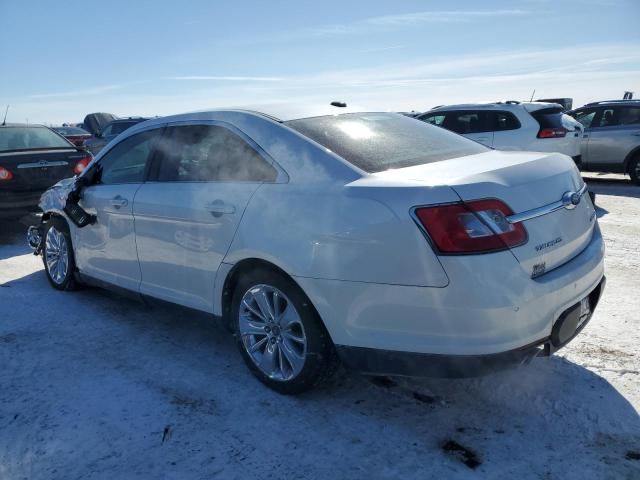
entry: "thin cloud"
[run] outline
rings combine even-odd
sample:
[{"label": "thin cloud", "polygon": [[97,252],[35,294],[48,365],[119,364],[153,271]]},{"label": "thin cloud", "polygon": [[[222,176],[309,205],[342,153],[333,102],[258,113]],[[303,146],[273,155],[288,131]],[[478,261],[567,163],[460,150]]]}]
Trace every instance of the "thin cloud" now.
[{"label": "thin cloud", "polygon": [[265,77],[243,76],[175,76],[173,77],[167,77],[166,80],[189,81],[221,81],[244,82],[277,82],[285,80],[280,77]]},{"label": "thin cloud", "polygon": [[97,95],[110,92],[121,89],[125,85],[107,85],[105,86],[99,86],[87,89],[82,89],[63,92],[50,93],[40,94],[36,94],[28,95],[27,98],[36,99],[57,98],[66,97],[74,97],[92,95]]},{"label": "thin cloud", "polygon": [[345,34],[356,34],[378,30],[393,30],[410,27],[427,23],[459,23],[488,18],[522,16],[530,14],[530,11],[513,9],[505,10],[496,10],[479,11],[471,10],[424,11],[405,14],[371,17],[349,23],[337,24],[331,24],[303,29],[298,32],[314,36],[321,36]]}]

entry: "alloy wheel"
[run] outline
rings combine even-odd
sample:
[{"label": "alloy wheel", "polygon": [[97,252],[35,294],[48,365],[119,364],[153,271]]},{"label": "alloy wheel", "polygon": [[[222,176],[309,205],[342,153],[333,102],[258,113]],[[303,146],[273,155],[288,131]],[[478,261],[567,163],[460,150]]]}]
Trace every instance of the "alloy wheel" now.
[{"label": "alloy wheel", "polygon": [[69,263],[68,251],[66,238],[63,233],[59,231],[53,225],[48,231],[46,237],[44,254],[50,278],[58,285],[61,285],[66,277]]},{"label": "alloy wheel", "polygon": [[287,381],[297,376],[304,366],[307,347],[307,340],[301,319],[295,307],[283,292],[272,286],[264,284],[252,286],[244,295],[240,303],[239,314],[239,330],[244,348],[254,363],[265,375],[274,380]]}]

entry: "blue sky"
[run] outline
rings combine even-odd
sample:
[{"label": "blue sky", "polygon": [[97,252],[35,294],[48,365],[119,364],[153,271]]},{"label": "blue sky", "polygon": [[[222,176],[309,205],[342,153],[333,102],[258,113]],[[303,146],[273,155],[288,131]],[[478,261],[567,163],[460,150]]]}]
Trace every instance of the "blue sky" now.
[{"label": "blue sky", "polygon": [[578,105],[593,100],[621,97],[624,90],[633,89],[640,98],[640,0],[419,1],[299,1],[143,0],[75,1],[0,0],[0,105],[11,104],[9,120],[51,123],[80,120],[91,111],[106,111],[121,115],[162,115],[202,109],[288,101],[325,102],[338,99],[367,108],[423,111],[437,104],[529,98],[535,87],[536,97],[571,96]]}]

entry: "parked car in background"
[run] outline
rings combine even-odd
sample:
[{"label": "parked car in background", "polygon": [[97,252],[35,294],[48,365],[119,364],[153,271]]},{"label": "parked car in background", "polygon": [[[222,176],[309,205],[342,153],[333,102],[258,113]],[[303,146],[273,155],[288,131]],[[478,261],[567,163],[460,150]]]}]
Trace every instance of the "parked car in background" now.
[{"label": "parked car in background", "polygon": [[[262,113],[237,110],[202,112],[155,119],[131,128],[105,149],[73,184],[57,186],[44,194],[40,203],[45,212],[35,248],[42,249],[46,275],[54,289],[70,290],[80,281],[121,288],[223,317],[234,333],[243,359],[258,379],[283,394],[304,391],[333,372],[336,356],[351,368],[369,373],[427,376],[469,376],[522,363],[539,354],[550,354],[574,338],[590,319],[604,286],[603,265],[604,246],[593,205],[573,160],[559,153],[499,152],[440,128],[394,113],[366,113],[331,107],[316,108],[299,106]],[[69,197],[78,203],[67,209]]]},{"label": "parked car in background", "polygon": [[114,114],[101,112],[94,112],[86,115],[84,119],[82,124],[76,125],[90,132],[94,136],[102,131],[107,124],[117,119],[118,118]]},{"label": "parked car in background", "polygon": [[580,162],[580,143],[584,129],[581,124],[568,115],[564,114],[562,106],[550,103],[508,101],[485,104],[471,104],[440,106],[418,116],[418,119],[450,130],[490,147],[500,150],[515,150],[563,153],[573,158],[575,162]]},{"label": "parked car in background", "polygon": [[72,143],[77,146],[83,146],[84,142],[92,137],[92,134],[81,128],[69,126],[64,126],[62,127],[53,127],[52,129],[58,133],[63,136]]},{"label": "parked car in background", "polygon": [[581,144],[581,162],[580,166],[582,170],[621,173],[629,174],[631,178],[636,184],[640,185],[640,100],[614,100],[590,103],[568,113],[584,125],[585,131]]},{"label": "parked car in background", "polygon": [[8,124],[0,126],[0,217],[16,217],[36,210],[41,194],[48,188],[60,180],[81,173],[93,158],[89,154],[49,128],[39,125]]},{"label": "parked car in background", "polygon": [[94,138],[85,141],[84,145],[93,155],[97,155],[103,147],[120,134],[129,128],[139,123],[146,121],[148,118],[138,117],[129,117],[110,121],[112,122],[107,123],[101,131],[95,134]]}]

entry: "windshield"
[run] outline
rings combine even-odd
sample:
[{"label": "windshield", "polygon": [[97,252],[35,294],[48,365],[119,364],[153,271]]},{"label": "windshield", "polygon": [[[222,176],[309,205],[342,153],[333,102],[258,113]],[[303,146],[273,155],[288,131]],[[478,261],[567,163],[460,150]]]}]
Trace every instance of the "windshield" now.
[{"label": "windshield", "polygon": [[68,141],[51,130],[45,127],[19,126],[8,126],[0,128],[0,151],[6,151],[30,149],[45,148],[71,148],[72,146]]},{"label": "windshield", "polygon": [[399,114],[389,113],[357,113],[309,118],[290,121],[285,124],[332,151],[357,167],[369,173],[429,163],[486,152],[488,148],[451,132]]}]

